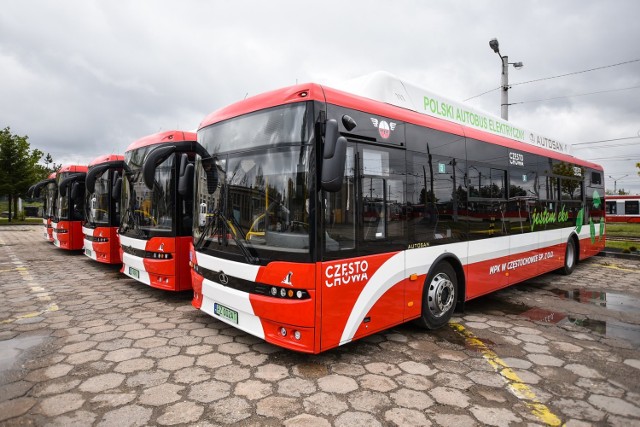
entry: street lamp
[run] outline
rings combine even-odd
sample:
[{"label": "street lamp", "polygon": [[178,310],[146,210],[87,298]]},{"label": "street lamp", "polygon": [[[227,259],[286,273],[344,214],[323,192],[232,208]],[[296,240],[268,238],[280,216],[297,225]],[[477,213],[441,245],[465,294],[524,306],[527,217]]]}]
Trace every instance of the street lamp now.
[{"label": "street lamp", "polygon": [[501,56],[499,49],[499,41],[495,38],[490,40],[489,45],[493,51],[499,55],[501,59],[502,65],[502,77],[501,81],[502,85],[501,106],[501,116],[503,120],[508,120],[508,91],[509,87],[508,82],[508,65],[512,65],[518,70],[523,67],[523,62],[508,63],[508,56]]},{"label": "street lamp", "polygon": [[622,176],[618,178],[615,178],[609,175],[608,177],[614,181],[614,194],[618,193],[617,192],[617,181],[619,181],[628,176],[628,174],[623,176]]}]

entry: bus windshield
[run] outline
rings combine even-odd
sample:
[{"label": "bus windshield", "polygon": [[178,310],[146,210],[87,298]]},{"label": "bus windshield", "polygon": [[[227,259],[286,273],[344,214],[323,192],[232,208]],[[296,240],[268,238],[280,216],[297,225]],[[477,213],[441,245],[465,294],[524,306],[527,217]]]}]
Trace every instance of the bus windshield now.
[{"label": "bus windshield", "polygon": [[52,218],[55,213],[55,209],[56,203],[55,205],[57,194],[57,187],[56,183],[51,182],[46,185],[45,190],[45,197],[43,215],[44,218]]},{"label": "bus windshield", "polygon": [[88,195],[85,205],[85,216],[89,224],[109,225],[110,221],[110,192],[109,194],[110,184],[109,175],[110,171],[107,169],[100,175],[96,177],[95,184],[95,188],[94,192]]},{"label": "bus windshield", "polygon": [[[224,258],[242,258],[247,262],[265,264],[274,259],[285,260],[308,261],[310,257],[310,242],[314,242],[309,216],[311,146],[305,145],[309,138],[306,104],[266,110],[223,122],[201,130],[199,137],[207,151],[215,156],[219,184],[213,195],[207,191],[206,176],[202,163],[198,160],[196,170],[196,196],[198,215],[194,228],[194,242],[196,250],[211,253]],[[219,151],[232,148],[243,152],[223,153]]]},{"label": "bus windshield", "polygon": [[175,210],[174,201],[175,175],[172,171],[176,155],[172,155],[159,165],[155,171],[154,188],[150,189],[145,186],[142,175],[142,165],[147,153],[156,146],[152,145],[133,150],[125,153],[125,162],[129,168],[130,172],[125,174],[122,190],[122,197],[123,215],[119,233],[136,237],[148,238],[159,235],[168,236],[174,235],[174,218]]},{"label": "bus windshield", "polygon": [[54,219],[58,221],[62,221],[71,220],[76,221],[84,219],[84,208],[83,204],[84,200],[84,194],[81,198],[73,199],[71,197],[71,185],[68,185],[63,196],[59,190],[60,183],[66,179],[78,173],[72,173],[66,172],[58,174],[56,178],[57,184],[57,200],[55,204]]}]

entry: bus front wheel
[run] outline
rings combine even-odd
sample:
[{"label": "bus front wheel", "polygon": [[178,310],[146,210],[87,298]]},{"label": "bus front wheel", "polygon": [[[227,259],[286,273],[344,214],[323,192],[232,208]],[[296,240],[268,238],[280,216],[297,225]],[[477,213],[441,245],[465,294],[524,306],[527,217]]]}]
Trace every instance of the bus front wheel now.
[{"label": "bus front wheel", "polygon": [[564,266],[560,270],[561,273],[565,275],[570,275],[574,270],[576,266],[578,257],[577,252],[576,244],[574,239],[570,238],[567,243],[565,254]]},{"label": "bus front wheel", "polygon": [[440,262],[433,270],[432,274],[426,279],[423,291],[422,304],[422,314],[419,323],[424,327],[431,330],[439,328],[445,325],[450,319],[455,309],[457,299],[458,285],[457,275],[452,266],[446,262]]}]

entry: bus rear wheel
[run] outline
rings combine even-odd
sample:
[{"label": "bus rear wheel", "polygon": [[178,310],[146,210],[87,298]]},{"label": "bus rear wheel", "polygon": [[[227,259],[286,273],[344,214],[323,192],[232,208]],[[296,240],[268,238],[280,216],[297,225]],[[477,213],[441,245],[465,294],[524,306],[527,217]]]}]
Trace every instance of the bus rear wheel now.
[{"label": "bus rear wheel", "polygon": [[577,262],[577,250],[575,240],[572,238],[570,238],[567,243],[566,247],[564,265],[560,270],[561,273],[565,275],[570,275],[574,270],[576,266]]},{"label": "bus rear wheel", "polygon": [[455,309],[458,294],[458,282],[456,273],[450,264],[446,262],[441,262],[434,268],[432,273],[426,280],[423,291],[422,304],[422,313],[419,323],[424,327],[431,330],[439,328],[447,324],[451,317]]}]

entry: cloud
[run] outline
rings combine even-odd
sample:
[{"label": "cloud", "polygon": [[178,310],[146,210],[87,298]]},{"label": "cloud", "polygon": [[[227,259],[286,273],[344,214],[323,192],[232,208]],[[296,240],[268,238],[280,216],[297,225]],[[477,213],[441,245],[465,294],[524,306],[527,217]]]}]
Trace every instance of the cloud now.
[{"label": "cloud", "polygon": [[[313,81],[331,83],[382,69],[459,101],[500,86],[500,60],[487,44],[490,38],[498,37],[502,53],[525,64],[522,70],[509,69],[512,84],[640,58],[640,27],[636,25],[640,4],[632,0],[555,2],[490,0],[482,2],[451,1],[349,2],[330,0],[310,4],[291,0],[218,2],[196,0],[170,1],[103,2],[98,0],[32,1],[8,0],[0,10],[0,100],[0,117],[15,133],[28,134],[32,145],[52,154],[56,162],[87,162],[105,152],[123,152],[132,141],[154,132],[176,128],[194,129],[208,113],[245,97],[298,82]],[[569,143],[638,135],[638,89],[510,106],[511,121]],[[522,102],[640,85],[640,62],[557,79],[512,86],[509,92],[510,102]],[[469,101],[471,105],[499,116],[500,90]],[[635,162],[601,160],[606,168],[633,171]],[[640,179],[634,176],[621,184],[640,193]],[[595,150],[581,150],[580,154],[604,157]]]}]

